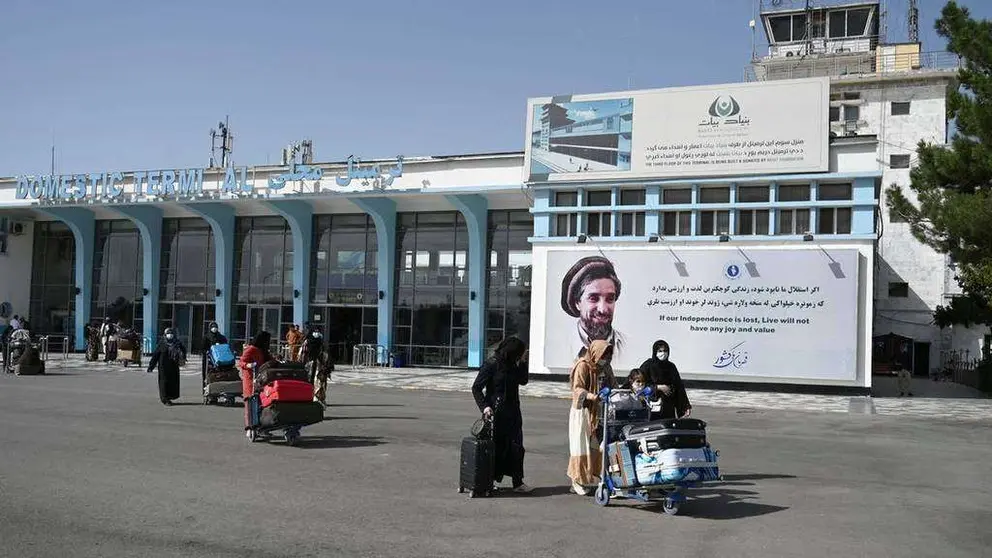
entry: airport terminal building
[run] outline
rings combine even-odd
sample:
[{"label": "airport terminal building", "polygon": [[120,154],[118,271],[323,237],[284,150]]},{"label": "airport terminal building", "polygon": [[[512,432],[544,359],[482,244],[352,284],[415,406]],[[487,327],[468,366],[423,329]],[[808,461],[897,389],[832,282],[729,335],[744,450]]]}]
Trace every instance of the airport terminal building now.
[{"label": "airport terminal building", "polygon": [[208,322],[216,320],[238,346],[262,328],[283,335],[288,325],[309,322],[324,327],[337,360],[349,363],[354,345],[370,344],[415,366],[477,367],[500,338],[514,334],[529,340],[532,371],[566,373],[585,342],[607,338],[617,347],[614,368],[621,374],[648,358],[653,341],[666,338],[683,375],[691,379],[869,388],[873,370],[897,361],[924,375],[952,350],[982,351],[989,341],[971,330],[942,331],[929,324],[933,308],[955,294],[945,258],[916,243],[905,224],[889,219],[881,191],[891,183],[907,186],[917,141],[946,141],[945,95],[954,82],[954,64],[932,58],[916,45],[885,45],[861,40],[877,30],[877,3],[868,3],[868,19],[859,31],[848,22],[844,53],[807,57],[803,67],[788,53],[793,37],[779,39],[781,12],[762,14],[772,44],[768,56],[755,62],[745,83],[529,99],[524,150],[519,152],[364,160],[298,165],[87,173],[68,176],[21,176],[0,180],[0,293],[6,314],[28,315],[35,333],[66,336],[81,349],[83,324],[109,316],[133,324],[152,340],[170,325],[196,350]]}]

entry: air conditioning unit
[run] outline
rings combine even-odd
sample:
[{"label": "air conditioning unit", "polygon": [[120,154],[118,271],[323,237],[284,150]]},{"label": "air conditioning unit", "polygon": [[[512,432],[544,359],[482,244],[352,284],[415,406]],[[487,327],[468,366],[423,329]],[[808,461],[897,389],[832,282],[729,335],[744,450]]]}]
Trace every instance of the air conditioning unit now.
[{"label": "air conditioning unit", "polygon": [[11,222],[9,229],[9,234],[13,236],[20,236],[24,234],[25,227],[24,223],[18,222]]}]

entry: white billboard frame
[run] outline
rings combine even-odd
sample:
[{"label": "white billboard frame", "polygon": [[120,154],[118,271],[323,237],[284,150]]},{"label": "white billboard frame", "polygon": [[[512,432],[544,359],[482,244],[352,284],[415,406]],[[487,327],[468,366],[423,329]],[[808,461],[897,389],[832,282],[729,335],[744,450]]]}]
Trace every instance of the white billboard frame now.
[{"label": "white billboard frame", "polygon": [[527,103],[524,169],[524,183],[590,181],[634,181],[829,171],[829,78],[813,78],[531,98]]}]

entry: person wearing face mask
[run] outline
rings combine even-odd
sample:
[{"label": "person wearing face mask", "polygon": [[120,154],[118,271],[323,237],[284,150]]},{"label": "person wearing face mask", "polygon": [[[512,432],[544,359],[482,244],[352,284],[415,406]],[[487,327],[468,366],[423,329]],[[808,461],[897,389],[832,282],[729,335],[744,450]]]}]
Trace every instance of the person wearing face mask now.
[{"label": "person wearing face mask", "polygon": [[317,327],[312,327],[303,340],[300,352],[300,358],[307,370],[310,383],[314,384],[314,401],[319,402],[326,408],[326,392],[330,365],[327,361],[327,356],[325,352],[323,336]]},{"label": "person wearing face mask", "polygon": [[202,373],[206,375],[208,368],[208,364],[210,347],[217,344],[228,344],[229,342],[227,338],[219,330],[219,325],[215,322],[211,322],[208,326],[208,330],[204,337],[203,343],[204,347],[202,352],[201,365]]},{"label": "person wearing face mask", "polygon": [[585,495],[598,483],[602,457],[599,424],[601,405],[598,393],[603,387],[616,388],[617,384],[610,364],[613,354],[613,348],[606,340],[593,340],[590,345],[587,352],[575,362],[570,374],[570,382],[572,394],[572,402],[569,415],[569,460],[566,474],[572,480],[572,491],[580,495]]},{"label": "person wearing face mask", "polygon": [[180,369],[186,358],[186,348],[179,340],[173,328],[166,328],[165,333],[165,340],[158,345],[151,356],[147,372],[151,373],[158,367],[158,381],[160,400],[165,406],[171,406],[173,400],[180,398]]},{"label": "person wearing face mask", "polygon": [[688,417],[691,412],[691,405],[685,388],[676,365],[669,360],[670,352],[669,344],[663,340],[658,340],[652,346],[652,357],[643,362],[640,369],[646,376],[649,384],[653,386],[652,400],[660,403],[660,411],[652,413],[652,420],[668,418],[679,418]]}]

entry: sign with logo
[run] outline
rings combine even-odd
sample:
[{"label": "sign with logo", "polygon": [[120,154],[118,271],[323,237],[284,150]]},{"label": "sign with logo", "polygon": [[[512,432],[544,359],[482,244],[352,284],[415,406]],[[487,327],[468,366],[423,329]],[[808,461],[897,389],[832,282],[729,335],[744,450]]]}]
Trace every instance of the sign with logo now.
[{"label": "sign with logo", "polygon": [[529,99],[525,170],[528,182],[573,180],[708,177],[735,175],[829,171],[829,80],[825,78],[665,89],[618,93]]},{"label": "sign with logo", "polygon": [[853,381],[857,379],[859,252],[854,249],[760,249],[728,250],[682,249],[662,250],[648,248],[617,250],[552,250],[547,253],[547,295],[544,330],[544,366],[567,370],[580,352],[592,339],[605,339],[615,344],[614,371],[630,371],[651,356],[652,343],[662,338],[671,345],[671,358],[684,375],[759,381],[782,379]]}]

